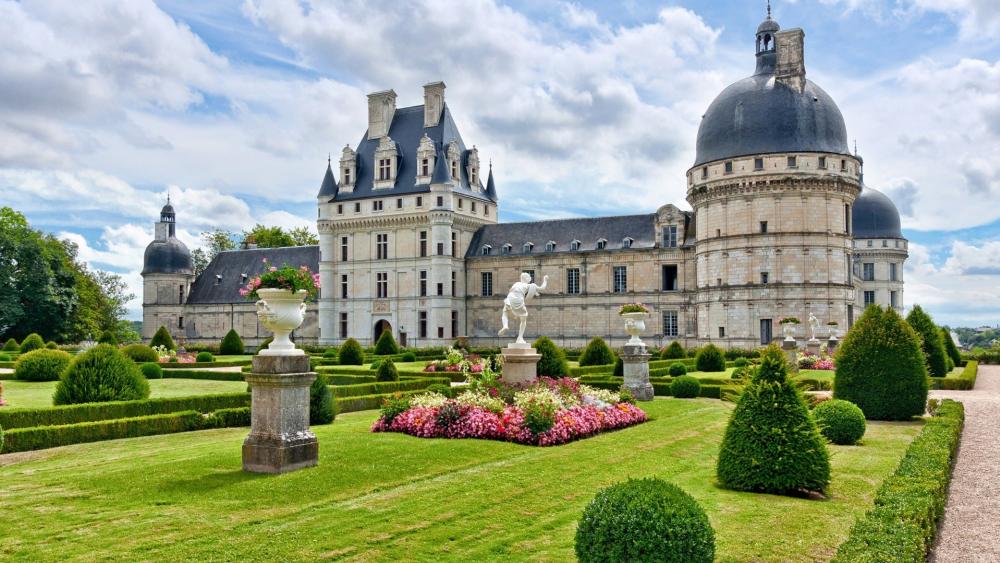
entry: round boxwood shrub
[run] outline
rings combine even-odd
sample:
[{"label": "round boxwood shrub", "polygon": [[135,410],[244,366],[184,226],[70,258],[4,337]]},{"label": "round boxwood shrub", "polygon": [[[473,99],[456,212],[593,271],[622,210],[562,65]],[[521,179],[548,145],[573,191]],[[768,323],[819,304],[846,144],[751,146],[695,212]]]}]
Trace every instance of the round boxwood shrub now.
[{"label": "round boxwood shrub", "polygon": [[159,361],[159,354],[149,346],[141,344],[131,344],[121,349],[123,353],[134,361],[139,364]]},{"label": "round boxwood shrub", "polygon": [[961,355],[951,336],[951,332],[941,327],[941,334],[947,356],[951,359],[953,366],[960,366],[962,361]]},{"label": "round boxwood shrub", "polygon": [[9,338],[5,343],[2,350],[6,352],[19,352],[19,345],[17,341],[13,338]]},{"label": "round boxwood shrub", "polygon": [[310,388],[310,425],[327,424],[334,422],[336,412],[334,399],[328,384],[328,380],[325,374],[318,374]]},{"label": "round boxwood shrub", "polygon": [[675,362],[670,365],[668,369],[668,374],[673,377],[682,376],[687,374],[687,368],[685,364],[679,362]]},{"label": "round boxwood shrub", "polygon": [[12,361],[12,357],[8,354],[4,352],[0,352],[0,362],[8,362]]},{"label": "round boxwood shrub", "polygon": [[138,400],[148,398],[150,393],[149,385],[137,364],[113,346],[100,344],[74,357],[57,385],[53,399],[55,405],[97,402]]},{"label": "round boxwood shrub", "polygon": [[323,356],[326,359],[337,359],[338,355],[338,350],[334,347],[324,349]]},{"label": "round boxwood shrub", "polygon": [[537,365],[537,374],[540,376],[546,376],[556,378],[566,376],[568,372],[568,364],[564,352],[547,337],[542,336],[535,340],[532,346],[536,349],[537,353],[542,356]]},{"label": "round boxwood shrub", "polygon": [[67,352],[42,348],[20,356],[15,365],[15,378],[24,381],[57,381],[69,365],[72,358]]},{"label": "round boxwood shrub", "polygon": [[590,340],[579,358],[579,365],[582,367],[589,366],[614,364],[615,356],[611,349],[601,337],[595,337]]},{"label": "round boxwood shrub", "polygon": [[802,395],[794,384],[787,379],[788,368],[784,354],[776,345],[771,345],[764,351],[760,366],[743,392],[726,428],[717,463],[717,479],[723,487],[736,490],[784,494],[796,494],[805,491],[824,492],[830,481],[830,462],[825,440],[820,433]]},{"label": "round boxwood shrub", "polygon": [[352,338],[348,338],[340,348],[338,356],[338,363],[341,365],[364,365],[364,353],[362,348],[358,342]]},{"label": "round boxwood shrub", "polygon": [[164,326],[160,326],[157,330],[150,342],[150,347],[163,346],[168,350],[177,350],[176,346],[170,334]]},{"label": "round boxwood shrub", "polygon": [[660,356],[660,359],[682,359],[687,356],[683,347],[676,339],[663,349]]},{"label": "round boxwood shrub", "polygon": [[161,367],[158,363],[148,362],[140,365],[141,372],[146,379],[163,379],[163,371]]},{"label": "round boxwood shrub", "polygon": [[934,323],[932,319],[919,305],[915,305],[907,316],[906,321],[922,338],[922,349],[927,361],[929,373],[932,377],[946,377],[948,372],[945,348],[940,329]]},{"label": "round boxwood shrub", "polygon": [[671,382],[671,395],[677,398],[697,398],[700,394],[700,383],[697,378],[687,375],[682,375]]},{"label": "round boxwood shrub", "polygon": [[384,330],[379,337],[376,343],[373,354],[377,355],[393,355],[399,353],[399,347],[390,330]]},{"label": "round boxwood shrub", "polygon": [[725,359],[721,350],[713,344],[708,344],[699,351],[696,357],[696,367],[697,371],[708,372],[725,372]]},{"label": "round boxwood shrub", "polygon": [[215,361],[215,359],[212,353],[207,351],[203,351],[198,353],[196,357],[196,361],[200,363],[211,363]]},{"label": "round boxwood shrub", "polygon": [[417,362],[417,357],[415,353],[411,351],[406,351],[401,356],[401,361],[409,363],[410,362]]},{"label": "round boxwood shrub", "polygon": [[866,423],[864,414],[858,406],[848,401],[842,400],[828,400],[820,403],[813,410],[813,416],[822,434],[833,443],[839,445],[852,445],[857,443],[863,436],[866,430]]},{"label": "round boxwood shrub", "polygon": [[399,380],[398,372],[394,364],[390,358],[385,358],[380,364],[376,372],[376,382],[393,382]]},{"label": "round boxwood shrub", "polygon": [[58,345],[56,342],[52,341],[48,341],[46,344],[46,349],[52,350],[56,350],[58,349]]},{"label": "round boxwood shrub", "polygon": [[836,369],[834,377],[834,398],[846,400],[858,406],[869,420],[908,420],[925,412],[928,390],[927,368],[919,334],[891,308],[883,309],[877,306],[869,306],[844,338],[836,354]]},{"label": "round boxwood shrub", "polygon": [[243,342],[238,333],[232,328],[224,337],[221,341],[219,351],[220,355],[243,355],[245,352],[245,347]]},{"label": "round boxwood shrub", "polygon": [[100,335],[98,339],[98,343],[112,345],[117,346],[119,343],[116,337],[112,332],[108,331],[103,331]]},{"label": "round boxwood shrub", "polygon": [[714,532],[704,511],[692,497],[676,486],[660,479],[646,478],[615,484],[600,491],[586,508],[578,525],[575,541],[575,549],[578,560],[584,563],[597,562],[644,561],[687,563],[711,563],[715,553],[715,541]]},{"label": "round boxwood shrub", "polygon": [[749,366],[749,360],[745,357],[739,357],[734,360],[734,367],[739,368],[743,368]]},{"label": "round boxwood shrub", "polygon": [[45,347],[45,343],[41,336],[36,333],[32,333],[25,338],[20,345],[19,350],[22,354],[35,350],[42,349]]}]

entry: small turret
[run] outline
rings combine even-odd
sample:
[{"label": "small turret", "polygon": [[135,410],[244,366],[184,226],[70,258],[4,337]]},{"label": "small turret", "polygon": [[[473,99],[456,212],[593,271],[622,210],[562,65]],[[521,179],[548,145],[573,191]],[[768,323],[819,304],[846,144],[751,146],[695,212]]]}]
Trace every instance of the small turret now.
[{"label": "small turret", "polygon": [[336,197],[338,190],[338,185],[332,169],[331,159],[328,156],[328,166],[319,192],[317,196],[318,199],[329,201]]},{"label": "small turret", "polygon": [[489,169],[488,179],[485,192],[487,197],[492,201],[495,202],[497,201],[497,194],[494,179],[492,168],[492,162],[490,162]]}]

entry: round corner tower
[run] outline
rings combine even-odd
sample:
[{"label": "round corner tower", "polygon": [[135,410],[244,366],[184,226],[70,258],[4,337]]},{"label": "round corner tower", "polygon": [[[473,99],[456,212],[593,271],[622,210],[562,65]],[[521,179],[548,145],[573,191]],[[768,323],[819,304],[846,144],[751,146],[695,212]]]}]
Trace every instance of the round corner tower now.
[{"label": "round corner tower", "polygon": [[145,249],[142,274],[143,280],[143,313],[142,338],[149,341],[160,326],[165,326],[174,336],[181,336],[184,328],[183,309],[194,275],[191,253],[183,242],[176,237],[176,214],[168,199],[167,204],[162,208],[159,221],[155,225],[155,238]]}]

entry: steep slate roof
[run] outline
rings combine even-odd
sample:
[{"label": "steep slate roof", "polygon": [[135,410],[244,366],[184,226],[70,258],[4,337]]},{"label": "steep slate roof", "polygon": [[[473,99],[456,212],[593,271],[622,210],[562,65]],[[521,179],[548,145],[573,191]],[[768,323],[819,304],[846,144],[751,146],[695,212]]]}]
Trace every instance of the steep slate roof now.
[{"label": "steep slate roof", "polygon": [[332,171],[331,163],[328,160],[328,167],[323,180],[320,191],[317,196],[319,198],[328,196],[332,198],[336,197],[338,190],[338,185]]},{"label": "steep slate roof", "polygon": [[467,150],[446,103],[442,117],[435,127],[424,128],[424,105],[396,109],[388,135],[397,145],[399,167],[395,186],[391,188],[374,190],[373,185],[375,170],[374,155],[379,143],[379,139],[368,139],[367,131],[356,148],[357,160],[356,179],[353,193],[341,191],[331,201],[343,201],[406,194],[425,193],[430,191],[430,184],[417,185],[417,150],[425,132],[434,143],[439,155],[446,153],[447,145],[453,140],[457,141],[461,156],[460,184],[454,187],[454,192],[459,195],[486,200],[486,195],[481,191],[471,189],[466,168],[468,154]]},{"label": "steep slate roof", "polygon": [[[293,267],[305,266],[318,273],[320,253],[318,245],[306,246],[262,249],[248,249],[220,252],[212,261],[192,285],[186,304],[223,304],[244,302],[239,293],[239,288],[248,282],[240,275],[245,274],[251,278],[263,272],[268,265],[280,266],[286,264]],[[262,258],[267,258],[269,264],[263,264]]]},{"label": "steep slate roof", "polygon": [[580,251],[595,251],[599,239],[607,239],[606,250],[621,250],[624,238],[633,238],[632,249],[653,248],[656,242],[656,214],[638,215],[588,218],[578,218],[516,223],[505,223],[485,225],[477,231],[467,252],[468,259],[480,256],[482,247],[487,244],[492,247],[491,256],[500,256],[502,245],[510,243],[513,247],[509,255],[530,255],[523,252],[523,245],[529,241],[535,246],[530,254],[547,254],[546,245],[550,240],[556,243],[555,252],[570,252],[572,240],[580,240]]}]

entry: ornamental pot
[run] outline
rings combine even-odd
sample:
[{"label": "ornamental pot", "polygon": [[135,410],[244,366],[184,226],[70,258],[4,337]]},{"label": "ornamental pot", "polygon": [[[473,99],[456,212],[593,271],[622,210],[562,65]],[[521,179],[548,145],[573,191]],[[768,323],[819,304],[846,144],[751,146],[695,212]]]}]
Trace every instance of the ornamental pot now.
[{"label": "ornamental pot", "polygon": [[781,326],[783,327],[783,332],[785,336],[785,341],[790,341],[794,342],[795,340],[794,334],[795,334],[795,323],[785,323]]},{"label": "ornamental pot", "polygon": [[304,355],[304,351],[296,348],[290,338],[291,333],[303,323],[305,315],[306,307],[304,300],[309,293],[303,289],[296,292],[287,289],[269,288],[258,288],[257,315],[262,325],[273,333],[273,340],[267,349],[261,351],[259,355],[282,356]]},{"label": "ornamental pot", "polygon": [[630,339],[625,345],[642,345],[643,343],[639,337],[645,329],[645,320],[648,316],[648,312],[630,312],[619,315],[624,319],[626,332],[630,335]]}]

